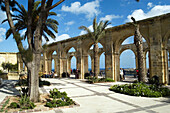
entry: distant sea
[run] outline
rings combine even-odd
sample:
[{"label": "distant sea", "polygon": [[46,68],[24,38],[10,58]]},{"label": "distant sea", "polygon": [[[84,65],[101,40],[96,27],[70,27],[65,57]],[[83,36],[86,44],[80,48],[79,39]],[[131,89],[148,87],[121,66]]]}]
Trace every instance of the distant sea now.
[{"label": "distant sea", "polygon": [[[136,74],[136,71],[132,71],[128,70],[130,71],[125,71],[125,75],[127,75],[131,76]],[[100,68],[100,71],[105,71],[105,68]],[[91,68],[89,68],[88,70],[90,73],[91,69]],[[131,68],[122,68],[125,69],[133,69]],[[51,70],[54,72],[54,69]],[[74,69],[75,68],[71,69],[74,70]]]},{"label": "distant sea", "polygon": [[[106,69],[104,68],[100,68],[101,71],[104,71]],[[89,68],[88,71],[91,71],[91,68]],[[75,68],[71,69],[74,70],[74,69]],[[54,69],[51,70],[54,71]]]}]

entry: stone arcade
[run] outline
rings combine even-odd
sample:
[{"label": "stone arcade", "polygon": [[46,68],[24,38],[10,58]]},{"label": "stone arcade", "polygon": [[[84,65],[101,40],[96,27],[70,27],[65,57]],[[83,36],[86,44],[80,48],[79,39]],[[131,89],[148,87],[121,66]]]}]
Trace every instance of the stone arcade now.
[{"label": "stone arcade", "polygon": [[[170,13],[159,16],[139,21],[138,22],[140,26],[140,30],[141,34],[146,41],[146,43],[144,43],[144,51],[145,55],[148,51],[149,53],[149,64],[150,76],[158,75],[160,79],[160,82],[165,84],[169,83],[168,64],[168,51],[170,54]],[[93,55],[92,51],[90,51],[90,47],[93,45],[93,41],[89,38],[88,34],[84,35],[57,42],[51,44],[47,46],[43,53],[41,63],[40,71],[44,72],[44,71],[48,72],[52,70],[51,62],[52,64],[52,59],[54,59],[55,65],[55,70],[60,77],[63,72],[67,72],[70,73],[71,67],[71,59],[74,55],[76,57],[76,61],[77,67],[80,71],[80,78],[84,80],[84,74],[88,72],[88,55],[90,55],[92,59]],[[105,52],[105,68],[106,76],[115,80],[115,81],[119,81],[120,58],[120,54],[125,50],[127,49],[131,49],[134,53],[136,56],[136,50],[134,44],[125,45],[121,45],[124,40],[129,37],[134,35],[134,27],[131,23],[127,23],[122,25],[106,29],[106,36],[102,38],[99,42],[100,42],[104,48],[100,49],[99,56],[104,52]],[[77,52],[68,53],[68,50],[73,47],[76,51]],[[57,55],[52,55],[52,54],[55,50],[56,51]],[[92,66],[93,64],[93,59],[92,61]]]}]

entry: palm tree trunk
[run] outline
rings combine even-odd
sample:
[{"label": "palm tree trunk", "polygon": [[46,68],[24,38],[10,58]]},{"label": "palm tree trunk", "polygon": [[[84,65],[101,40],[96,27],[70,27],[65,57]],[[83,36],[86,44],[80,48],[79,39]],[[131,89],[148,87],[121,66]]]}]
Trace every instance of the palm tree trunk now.
[{"label": "palm tree trunk", "polygon": [[31,65],[27,64],[30,65],[27,67],[29,67],[28,71],[29,79],[29,92],[30,100],[34,102],[38,102],[39,98],[39,75],[38,75],[40,64],[40,60],[41,54],[38,53],[38,54],[33,53],[33,59],[31,63],[30,61]]},{"label": "palm tree trunk", "polygon": [[134,42],[136,46],[137,50],[138,65],[139,75],[138,74],[139,78],[138,76],[139,82],[141,81],[142,82],[146,82],[146,77],[145,73],[144,60],[143,45],[142,37],[139,30],[139,25],[137,25],[135,29]]},{"label": "palm tree trunk", "polygon": [[98,65],[99,67],[98,58],[98,54],[99,48],[98,47],[98,43],[95,43],[94,46],[93,50],[94,54],[94,75],[97,79],[98,77]]}]

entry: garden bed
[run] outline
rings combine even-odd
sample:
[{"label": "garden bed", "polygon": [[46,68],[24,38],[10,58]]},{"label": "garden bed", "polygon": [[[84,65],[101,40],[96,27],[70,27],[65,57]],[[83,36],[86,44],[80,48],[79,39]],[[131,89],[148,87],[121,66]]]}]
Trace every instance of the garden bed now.
[{"label": "garden bed", "polygon": [[86,76],[86,81],[84,81],[91,84],[96,83],[104,83],[111,82],[115,82],[113,79],[109,78],[98,78],[91,76],[87,77]]},{"label": "garden bed", "polygon": [[70,108],[75,107],[80,105],[75,102],[71,105],[66,106],[62,106],[53,108],[48,108],[50,107],[45,106],[48,100],[50,100],[49,94],[41,94],[40,97],[40,102],[34,103],[35,104],[35,108],[33,109],[28,109],[14,108],[16,109],[12,108],[8,108],[9,105],[13,102],[19,103],[19,101],[20,97],[18,96],[6,96],[6,97],[0,104],[0,112],[12,112],[10,113],[17,112],[23,112],[21,113],[26,112],[32,112],[45,111],[59,109],[66,108]]},{"label": "garden bed", "polygon": [[151,84],[139,83],[135,83],[131,84],[119,85],[114,85],[110,87],[110,90],[115,92],[124,94],[134,96],[150,97],[165,97],[170,96],[170,89],[169,89],[166,87],[164,87],[160,85]]}]

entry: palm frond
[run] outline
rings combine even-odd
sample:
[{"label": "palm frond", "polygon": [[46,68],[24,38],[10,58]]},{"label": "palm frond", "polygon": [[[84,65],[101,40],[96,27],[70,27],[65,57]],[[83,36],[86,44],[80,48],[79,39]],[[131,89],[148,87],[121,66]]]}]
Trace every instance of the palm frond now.
[{"label": "palm frond", "polygon": [[52,23],[50,23],[46,22],[46,26],[50,28],[56,32],[57,34],[58,32],[58,26],[56,24]]},{"label": "palm frond", "polygon": [[50,37],[54,39],[55,37],[55,36],[51,30],[50,30],[46,27],[45,26],[44,30]]},{"label": "palm frond", "polygon": [[6,41],[12,33],[12,32],[11,28],[9,28],[6,33]]},{"label": "palm frond", "polygon": [[49,41],[49,39],[45,33],[41,34],[43,35],[46,41]]},{"label": "palm frond", "polygon": [[97,21],[96,23],[97,17],[95,17],[93,21],[93,26],[94,34],[98,33],[97,32]]},{"label": "palm frond", "polygon": [[47,19],[47,23],[56,23],[54,24],[59,25],[58,21],[57,21],[53,19]]},{"label": "palm frond", "polygon": [[2,24],[7,21],[9,20],[7,19],[4,20],[0,23]]},{"label": "palm frond", "polygon": [[34,4],[33,10],[35,11],[38,7],[40,5],[41,1],[35,1]]},{"label": "palm frond", "polygon": [[49,12],[48,16],[56,16],[58,15],[54,12]]}]

